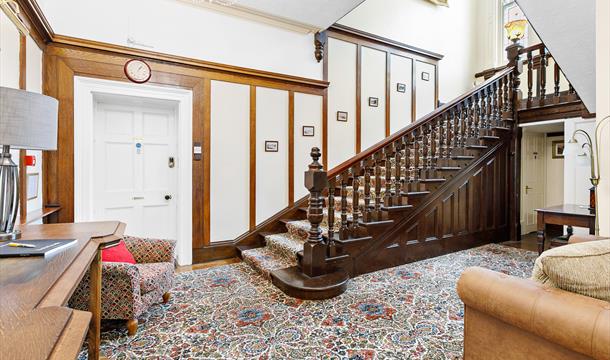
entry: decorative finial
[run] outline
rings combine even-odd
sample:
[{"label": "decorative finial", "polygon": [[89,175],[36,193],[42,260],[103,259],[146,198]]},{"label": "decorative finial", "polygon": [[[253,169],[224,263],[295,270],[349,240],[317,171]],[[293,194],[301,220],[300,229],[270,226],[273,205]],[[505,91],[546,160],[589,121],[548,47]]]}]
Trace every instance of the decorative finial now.
[{"label": "decorative finial", "polygon": [[311,170],[318,171],[322,170],[323,167],[319,162],[321,155],[320,149],[314,146],[311,150],[310,156],[312,157],[313,161],[309,166],[310,171]]}]

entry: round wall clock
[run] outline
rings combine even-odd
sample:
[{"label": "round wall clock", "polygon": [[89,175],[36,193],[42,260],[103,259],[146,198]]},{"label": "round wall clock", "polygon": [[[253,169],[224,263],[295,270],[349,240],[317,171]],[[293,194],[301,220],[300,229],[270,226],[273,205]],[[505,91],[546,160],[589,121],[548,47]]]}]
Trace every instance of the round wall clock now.
[{"label": "round wall clock", "polygon": [[144,83],[148,81],[151,77],[151,68],[147,63],[142,60],[136,59],[132,59],[125,64],[124,69],[125,74],[130,81],[137,83]]}]

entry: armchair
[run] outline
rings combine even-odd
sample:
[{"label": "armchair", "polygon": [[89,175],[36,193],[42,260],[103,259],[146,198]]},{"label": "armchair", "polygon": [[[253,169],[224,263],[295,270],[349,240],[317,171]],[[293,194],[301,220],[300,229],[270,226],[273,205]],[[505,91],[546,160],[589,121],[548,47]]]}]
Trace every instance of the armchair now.
[{"label": "armchair", "polygon": [[[136,260],[136,264],[113,262],[103,262],[102,267],[102,319],[125,319],[129,336],[137,333],[138,317],[152,305],[159,302],[167,303],[171,297],[169,292],[173,285],[174,273],[174,252],[175,240],[147,239],[129,236],[125,236],[124,240],[127,247]],[[87,311],[89,302],[89,277],[85,275],[69,302],[69,306],[75,309]]]}]

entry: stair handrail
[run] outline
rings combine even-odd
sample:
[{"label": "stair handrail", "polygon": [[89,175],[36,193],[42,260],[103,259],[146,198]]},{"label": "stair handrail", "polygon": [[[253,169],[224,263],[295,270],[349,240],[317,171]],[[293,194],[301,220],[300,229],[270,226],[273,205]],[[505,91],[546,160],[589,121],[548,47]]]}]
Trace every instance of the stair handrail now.
[{"label": "stair handrail", "polygon": [[382,140],[336,166],[328,172],[328,179],[333,178],[347,170],[356,163],[365,159],[373,155],[385,147],[393,143],[413,130],[440,116],[447,111],[456,106],[479,91],[500,79],[514,70],[512,65],[497,73],[492,77],[449,102],[442,105],[418,120],[404,127],[392,135]]}]

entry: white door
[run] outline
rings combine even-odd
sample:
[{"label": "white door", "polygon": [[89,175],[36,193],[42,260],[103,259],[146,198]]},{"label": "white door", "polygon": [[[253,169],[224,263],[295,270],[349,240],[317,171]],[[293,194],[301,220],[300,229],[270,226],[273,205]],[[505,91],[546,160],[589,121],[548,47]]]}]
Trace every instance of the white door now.
[{"label": "white door", "polygon": [[126,234],[137,236],[176,239],[176,218],[177,170],[175,166],[177,145],[177,120],[175,108],[140,102],[133,105],[117,104],[102,102],[97,103],[94,124],[93,216],[95,220],[119,220],[127,224]]},{"label": "white door", "polygon": [[545,134],[535,133],[524,133],[522,138],[521,181],[521,230],[522,234],[526,234],[536,230],[537,218],[537,214],[536,209],[545,207]]}]

